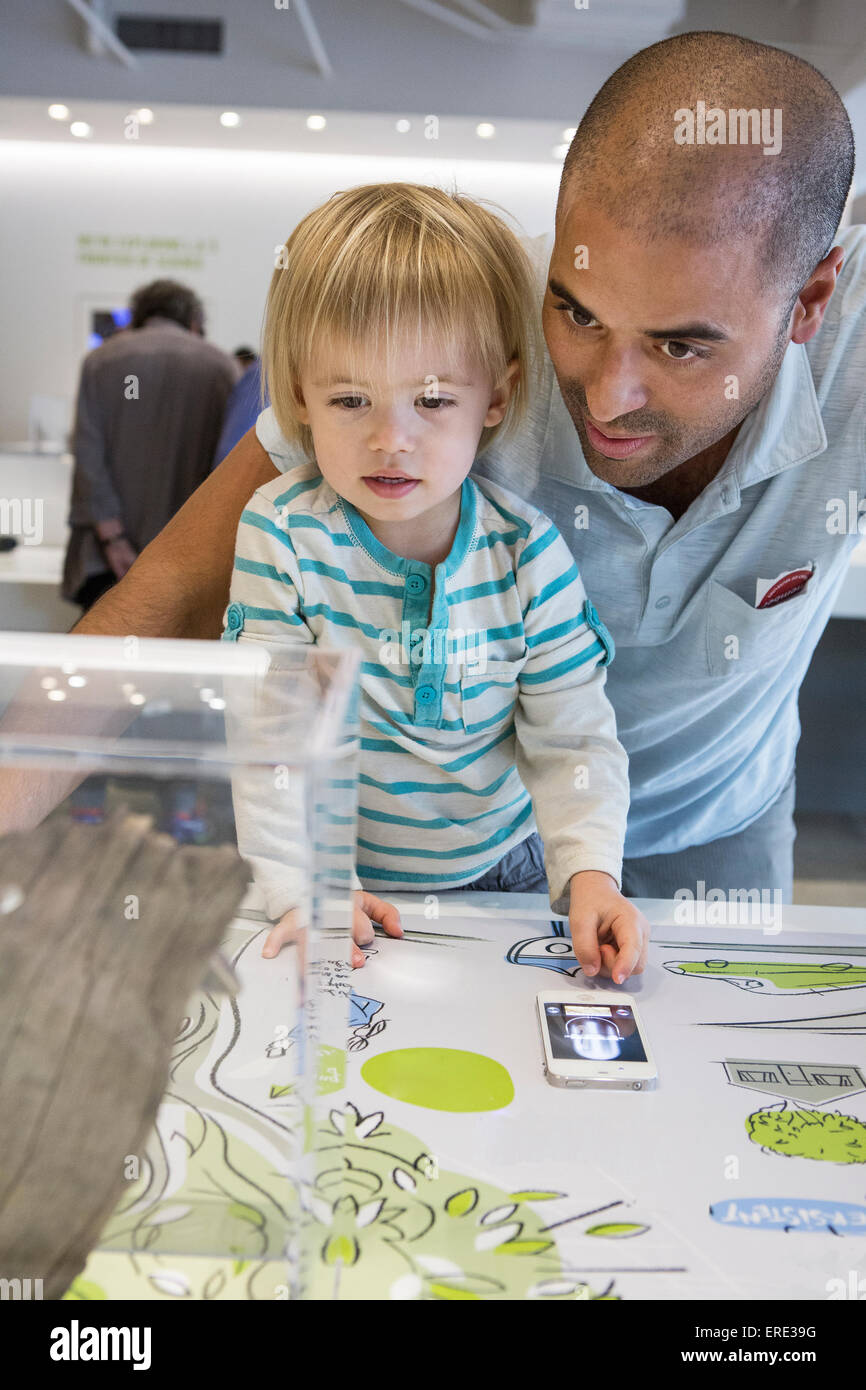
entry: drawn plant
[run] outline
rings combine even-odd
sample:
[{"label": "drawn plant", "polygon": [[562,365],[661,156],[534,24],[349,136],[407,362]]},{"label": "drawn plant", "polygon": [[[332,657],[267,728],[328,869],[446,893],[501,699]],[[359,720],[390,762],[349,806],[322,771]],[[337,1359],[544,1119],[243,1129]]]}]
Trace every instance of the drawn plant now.
[{"label": "drawn plant", "polygon": [[766,1152],[845,1164],[866,1163],[866,1124],[840,1112],[809,1110],[790,1108],[784,1102],[777,1106],[771,1106],[754,1113],[747,1118],[746,1127],[749,1138]]}]

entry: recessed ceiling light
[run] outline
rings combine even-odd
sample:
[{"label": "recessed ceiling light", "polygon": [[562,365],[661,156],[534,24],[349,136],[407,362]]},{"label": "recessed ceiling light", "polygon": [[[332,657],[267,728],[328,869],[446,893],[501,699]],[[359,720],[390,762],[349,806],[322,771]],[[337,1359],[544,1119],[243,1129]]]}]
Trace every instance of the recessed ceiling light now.
[{"label": "recessed ceiling light", "polygon": [[225,127],[236,127],[240,125],[241,121],[241,116],[236,112],[230,111],[226,111],[220,114],[220,123]]},{"label": "recessed ceiling light", "polygon": [[569,127],[562,131],[562,139],[569,143],[573,140],[577,132],[577,128],[573,127]]},{"label": "recessed ceiling light", "polygon": [[81,138],[88,138],[92,132],[92,128],[88,123],[81,121],[75,121],[70,124],[69,128],[70,132],[74,137]]},{"label": "recessed ceiling light", "polygon": [[400,133],[406,133],[410,131],[411,127],[411,122],[406,119],[401,119],[396,122],[396,130]]},{"label": "recessed ceiling light", "polygon": [[152,109],[148,108],[140,108],[135,113],[139,122],[142,124],[151,124],[154,120],[154,113]]},{"label": "recessed ceiling light", "polygon": [[560,144],[552,148],[551,153],[553,158],[562,161],[564,160],[568,152],[569,146],[566,144]]},{"label": "recessed ceiling light", "polygon": [[87,682],[86,678],[80,675],[71,675],[68,679],[68,684],[72,687],[80,688],[86,686]]},{"label": "recessed ceiling light", "polygon": [[496,126],[488,122],[481,122],[476,127],[476,133],[479,138],[486,139],[492,138],[495,134]]},{"label": "recessed ceiling light", "polygon": [[129,697],[129,702],[134,705],[137,706],[143,705],[146,701],[146,696],[142,693],[136,692]]},{"label": "recessed ceiling light", "polygon": [[57,689],[53,689],[48,692],[48,699],[55,701],[62,701],[66,699],[66,694],[63,690]]},{"label": "recessed ceiling light", "polygon": [[67,120],[70,114],[69,109],[65,104],[53,104],[48,107],[48,114],[52,119],[59,120]]},{"label": "recessed ceiling light", "polygon": [[314,114],[307,117],[306,122],[306,126],[309,130],[318,131],[325,129],[327,124],[326,118],[319,114]]}]

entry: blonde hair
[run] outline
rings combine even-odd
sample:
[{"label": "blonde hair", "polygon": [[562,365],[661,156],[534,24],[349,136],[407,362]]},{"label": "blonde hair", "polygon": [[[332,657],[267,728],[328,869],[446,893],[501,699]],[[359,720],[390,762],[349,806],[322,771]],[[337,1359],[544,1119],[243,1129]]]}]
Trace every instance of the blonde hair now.
[{"label": "blonde hair", "polygon": [[510,433],[526,413],[530,381],[540,359],[537,298],[531,266],[514,233],[493,213],[473,199],[433,187],[404,183],[365,185],[336,194],[300,222],[285,244],[270,284],[263,339],[263,396],[267,392],[283,435],[313,455],[311,430],[299,420],[300,376],[330,335],[344,339],[354,362],[360,363],[364,346],[374,344],[387,355],[396,351],[413,331],[419,345],[433,340],[442,348],[460,346],[497,384],[515,359],[519,370],[502,423],[482,430],[481,449],[498,433]]}]

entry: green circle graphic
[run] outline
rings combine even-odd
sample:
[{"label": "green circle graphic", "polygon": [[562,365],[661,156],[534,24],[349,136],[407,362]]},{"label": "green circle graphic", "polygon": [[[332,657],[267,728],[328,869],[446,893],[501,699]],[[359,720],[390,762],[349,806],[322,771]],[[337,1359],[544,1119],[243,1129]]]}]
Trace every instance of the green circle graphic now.
[{"label": "green circle graphic", "polygon": [[495,1110],[509,1105],[514,1097],[514,1087],[508,1071],[494,1059],[478,1053],[444,1048],[410,1048],[391,1051],[370,1058],[361,1066],[361,1075],[370,1086],[388,1096],[416,1106],[451,1112],[471,1112]]}]

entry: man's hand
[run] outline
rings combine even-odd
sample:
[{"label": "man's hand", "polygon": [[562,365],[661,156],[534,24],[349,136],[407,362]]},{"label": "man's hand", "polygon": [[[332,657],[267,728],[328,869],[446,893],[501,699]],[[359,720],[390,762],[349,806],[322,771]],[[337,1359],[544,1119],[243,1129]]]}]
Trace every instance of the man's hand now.
[{"label": "man's hand", "polygon": [[132,566],[138,556],[135,549],[127,539],[121,537],[103,542],[103,552],[107,562],[118,581],[122,578]]},{"label": "man's hand", "polygon": [[[374,922],[380,924],[389,936],[402,938],[403,932],[398,911],[393,905],[366,891],[360,890],[354,893],[352,960],[353,967],[362,967],[365,959],[361,946],[370,944],[374,938]],[[296,944],[303,952],[304,932],[297,909],[290,909],[269,932],[262,951],[263,957],[270,958],[276,957],[284,944]]]},{"label": "man's hand", "polygon": [[570,897],[569,920],[575,954],[585,975],[589,977],[599,974],[612,977],[614,983],[621,984],[632,974],[641,974],[646,964],[650,927],[645,917],[618,890],[612,876],[600,871],[585,871],[575,874],[570,881]]}]

